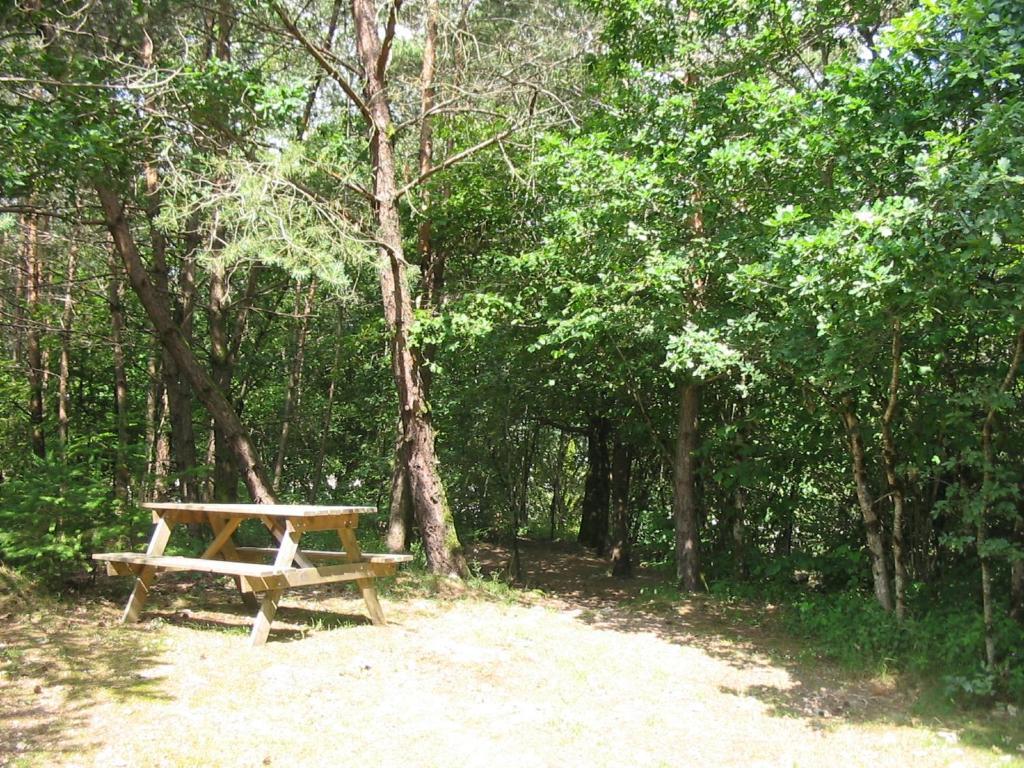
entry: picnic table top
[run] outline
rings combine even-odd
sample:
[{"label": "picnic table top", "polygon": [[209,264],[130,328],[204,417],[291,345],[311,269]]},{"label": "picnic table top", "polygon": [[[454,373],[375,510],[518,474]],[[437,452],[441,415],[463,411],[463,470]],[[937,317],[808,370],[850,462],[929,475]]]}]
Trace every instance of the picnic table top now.
[{"label": "picnic table top", "polygon": [[150,502],[141,506],[155,512],[176,511],[218,513],[236,516],[257,517],[304,518],[327,517],[357,514],[373,514],[378,511],[376,507],[368,506],[333,506],[298,504],[280,504],[194,503]]}]

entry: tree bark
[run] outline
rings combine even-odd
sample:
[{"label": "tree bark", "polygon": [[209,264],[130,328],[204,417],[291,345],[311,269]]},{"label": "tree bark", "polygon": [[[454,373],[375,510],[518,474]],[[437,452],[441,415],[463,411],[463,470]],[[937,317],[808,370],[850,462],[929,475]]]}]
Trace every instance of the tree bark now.
[{"label": "tree bark", "polygon": [[604,556],[607,547],[610,497],[610,462],[608,448],[608,441],[611,428],[610,422],[605,417],[592,417],[588,426],[588,450],[587,455],[588,469],[585,481],[578,542],[583,545],[594,549],[599,556]]},{"label": "tree bark", "polygon": [[65,289],[61,319],[59,372],[58,377],[58,437],[62,450],[66,450],[70,432],[70,371],[72,326],[74,315],[74,303],[73,288],[76,275],[78,251],[77,241],[73,241],[69,249],[65,280]]},{"label": "tree bark", "polygon": [[1010,617],[1019,622],[1024,622],[1024,510],[1018,509],[1018,516],[1014,525],[1014,543],[1016,547],[1016,557],[1011,563],[1011,584]]},{"label": "tree bark", "polygon": [[26,325],[25,342],[25,358],[29,388],[30,443],[33,453],[40,458],[45,458],[46,452],[44,425],[43,364],[40,335],[38,324],[41,302],[42,262],[40,252],[39,222],[35,215],[25,215],[21,221],[24,234],[23,255],[23,281],[25,301],[25,321]]},{"label": "tree bark", "polygon": [[253,501],[257,503],[275,503],[275,497],[251,438],[230,403],[202,366],[185,340],[181,330],[174,322],[170,309],[154,287],[146,271],[131,234],[120,198],[109,188],[98,184],[96,188],[103,209],[106,223],[125,266],[130,283],[154,327],[158,338],[174,359],[199,401],[220,426],[232,450],[235,462]]},{"label": "tree bark", "polygon": [[369,114],[370,148],[374,171],[374,210],[379,246],[379,276],[392,361],[392,369],[397,388],[404,446],[402,450],[414,512],[423,540],[427,564],[434,573],[456,577],[468,576],[468,569],[438,470],[434,435],[429,406],[423,390],[422,366],[410,346],[410,334],[413,318],[403,250],[400,218],[397,199],[397,173],[391,136],[392,122],[384,75],[387,63],[381,60],[381,46],[375,3],[371,0],[353,0],[352,8],[357,50],[365,83],[365,100]]},{"label": "tree bark", "polygon": [[296,289],[296,311],[301,313],[295,333],[295,343],[283,407],[282,422],[274,468],[273,479],[275,490],[280,491],[280,486],[291,425],[294,413],[298,409],[301,396],[301,387],[306,341],[317,284],[315,279],[311,279],[304,298],[300,303],[301,291]]},{"label": "tree bark", "polygon": [[107,299],[110,313],[114,384],[114,408],[116,439],[116,446],[113,478],[114,484],[115,498],[124,503],[128,502],[130,474],[127,462],[128,444],[128,390],[123,341],[125,322],[123,299],[123,287],[114,249],[111,249],[108,260],[110,275],[108,279]]},{"label": "tree bark", "polygon": [[701,391],[699,383],[691,381],[680,386],[680,393],[673,484],[673,515],[675,523],[675,543],[677,578],[681,591],[694,592],[701,590],[699,524],[696,485],[696,453],[699,437],[698,433]]},{"label": "tree bark", "polygon": [[389,520],[385,541],[388,552],[399,553],[408,551],[411,544],[414,516],[405,468],[408,461],[401,455],[403,440],[400,432],[395,451],[395,461],[392,473],[390,492]]},{"label": "tree bark", "polygon": [[539,434],[539,427],[535,424],[529,429],[529,433],[525,443],[518,485],[518,496],[513,505],[510,535],[511,556],[508,569],[510,580],[515,583],[521,583],[523,579],[522,559],[519,544],[519,529],[524,523],[528,523],[529,488],[537,442]]},{"label": "tree bark", "polygon": [[[341,373],[342,357],[342,347],[341,343],[336,343],[334,356],[320,433],[309,500],[310,504],[316,504],[319,497],[320,490],[323,480],[323,473],[327,442],[331,426],[336,387],[336,383]],[[336,332],[336,338],[340,340],[344,329],[344,312],[339,308],[337,317]]]},{"label": "tree bark", "polygon": [[569,435],[563,431],[559,431],[558,437],[556,462],[552,479],[552,496],[549,515],[549,540],[554,541],[556,536],[558,521],[563,518],[565,513],[564,482],[564,474],[569,442]]},{"label": "tree bark", "polygon": [[[210,273],[208,316],[208,330],[210,338],[210,363],[212,379],[227,401],[231,403],[231,391],[233,372],[227,324],[230,286],[225,266],[222,260],[215,256],[211,264]],[[213,425],[214,457],[212,479],[212,497],[215,502],[229,503],[237,501],[238,479],[233,461],[233,455],[229,437],[215,418]]]},{"label": "tree bark", "polygon": [[902,353],[902,345],[900,320],[895,320],[893,324],[893,334],[891,352],[891,374],[887,406],[881,419],[882,463],[893,508],[892,537],[892,549],[894,572],[893,582],[896,618],[902,621],[906,615],[906,596],[907,574],[905,560],[904,538],[905,498],[902,480],[896,472],[897,456],[892,428],[899,402],[900,369]]},{"label": "tree bark", "polygon": [[629,506],[632,457],[629,446],[617,438],[613,444],[611,468],[610,556],[612,564],[612,575],[619,578],[628,578],[632,575],[630,510]]},{"label": "tree bark", "polygon": [[997,396],[989,406],[982,429],[983,478],[981,496],[984,505],[978,517],[977,526],[977,548],[981,569],[982,593],[986,659],[989,669],[994,671],[997,660],[993,595],[991,556],[987,551],[988,525],[989,510],[996,493],[995,482],[995,457],[994,436],[996,419],[999,409],[999,399],[1012,389],[1024,357],[1024,326],[1018,330],[1010,364],[997,392]]},{"label": "tree bark", "polygon": [[[186,502],[198,501],[199,495],[195,475],[197,460],[191,398],[189,387],[174,358],[164,345],[159,345],[161,350],[161,369],[170,427],[170,451],[179,483],[181,499]],[[159,174],[154,166],[148,164],[145,169],[147,214],[153,258],[153,279],[155,290],[166,307],[172,307],[172,300],[169,275],[170,271],[166,256],[166,239],[156,226],[155,221],[160,211]],[[194,252],[198,245],[197,235],[190,233],[186,235],[185,253],[179,271],[179,297],[174,303],[174,323],[180,328],[185,344],[191,344],[192,312],[195,291]]]},{"label": "tree bark", "polygon": [[865,524],[867,544],[871,560],[874,591],[877,601],[886,612],[893,612],[894,605],[890,583],[889,571],[881,528],[881,523],[871,498],[863,439],[861,433],[860,422],[853,409],[852,401],[846,399],[843,404],[842,417],[846,432],[852,472],[858,504]]}]

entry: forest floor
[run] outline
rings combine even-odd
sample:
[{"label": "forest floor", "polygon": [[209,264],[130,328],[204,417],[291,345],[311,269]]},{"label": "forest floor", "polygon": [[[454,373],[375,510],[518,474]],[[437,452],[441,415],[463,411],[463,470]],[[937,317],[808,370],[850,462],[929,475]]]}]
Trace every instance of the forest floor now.
[{"label": "forest floor", "polygon": [[[931,716],[915,711],[915,694],[890,680],[852,676],[802,652],[801,641],[781,632],[767,609],[701,598],[673,601],[657,597],[663,582],[650,572],[624,583],[606,576],[607,564],[570,546],[523,544],[526,589],[509,590],[495,581],[454,593],[432,593],[422,576],[402,575],[382,594],[388,628],[371,627],[353,590],[339,587],[287,592],[267,647],[247,648],[248,614],[232,591],[215,579],[160,581],[141,624],[125,627],[117,623],[126,588],[124,581],[105,579],[73,600],[54,602],[0,583],[0,766],[319,766],[323,765],[524,767],[539,766],[973,766],[1024,765],[1024,717],[1005,712]],[[500,570],[508,559],[504,549],[479,546],[473,557],[484,573]]]}]

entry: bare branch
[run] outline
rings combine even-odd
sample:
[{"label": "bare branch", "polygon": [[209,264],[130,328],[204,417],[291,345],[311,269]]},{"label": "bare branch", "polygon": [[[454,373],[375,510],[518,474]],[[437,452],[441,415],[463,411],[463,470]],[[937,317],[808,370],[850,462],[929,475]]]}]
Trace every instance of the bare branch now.
[{"label": "bare branch", "polygon": [[335,81],[366,120],[370,120],[370,114],[366,105],[356,92],[352,85],[330,61],[324,51],[318,46],[312,43],[289,17],[280,3],[272,0],[271,6],[287,30],[310,54],[327,74]]},{"label": "bare branch", "polygon": [[392,0],[384,35],[378,57],[376,66],[378,79],[382,82],[384,82],[387,65],[393,41],[395,36],[397,24],[397,14],[402,4],[402,0]]},{"label": "bare branch", "polygon": [[481,142],[458,152],[448,157],[444,161],[433,166],[397,191],[395,197],[396,201],[412,189],[419,185],[435,174],[448,168],[460,162],[482,150],[499,142],[511,135],[525,124],[532,118],[538,93],[534,91],[531,96],[527,117],[524,121],[519,122]]}]

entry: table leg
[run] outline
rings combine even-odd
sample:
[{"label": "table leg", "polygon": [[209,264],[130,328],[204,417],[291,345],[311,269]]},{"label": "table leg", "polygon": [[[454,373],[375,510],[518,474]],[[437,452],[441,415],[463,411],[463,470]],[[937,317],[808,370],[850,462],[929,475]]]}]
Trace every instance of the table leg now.
[{"label": "table leg", "polygon": [[[371,622],[375,625],[381,626],[387,624],[378,599],[375,584],[375,580],[371,577],[356,579],[356,584],[360,590],[370,616]],[[339,528],[338,533],[346,555],[346,562],[353,563],[360,563],[362,555],[354,528]]]},{"label": "table leg", "polygon": [[[207,518],[209,524],[215,535],[214,540],[201,557],[206,558],[220,554],[224,559],[236,562],[241,560],[230,537],[242,521],[242,517],[225,519],[218,515],[210,514]],[[240,577],[232,576],[233,580],[245,607],[251,610],[255,610],[259,607],[259,603],[254,594],[250,592],[243,591]]]},{"label": "table leg", "polygon": [[[151,586],[156,574],[155,570],[151,567],[143,567],[137,575],[134,587],[122,617],[122,623],[134,623],[138,621],[143,607],[148,597]],[[174,523],[162,516],[157,519],[155,528],[146,551],[146,555],[157,556],[162,555],[168,542]]]},{"label": "table leg", "polygon": [[[261,519],[271,534],[280,545],[283,541],[283,530],[280,526],[279,522],[267,516],[262,516]],[[294,556],[294,561],[300,566],[304,568],[309,568],[314,567],[314,563],[299,551]],[[283,567],[291,567],[290,563]]]},{"label": "table leg", "polygon": [[[267,591],[264,595],[262,602],[253,623],[250,639],[250,646],[260,646],[266,643],[272,622],[276,612],[283,590],[277,589]],[[290,568],[295,560],[301,534],[289,522],[281,535],[279,548],[274,565],[280,568]]]}]

